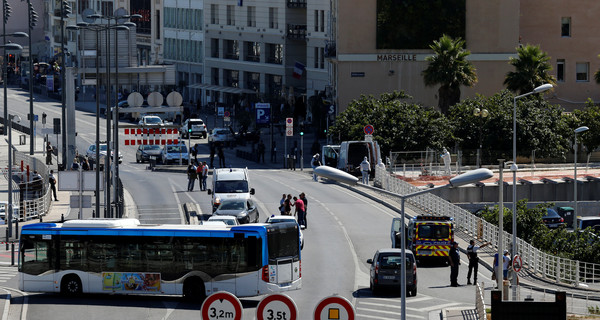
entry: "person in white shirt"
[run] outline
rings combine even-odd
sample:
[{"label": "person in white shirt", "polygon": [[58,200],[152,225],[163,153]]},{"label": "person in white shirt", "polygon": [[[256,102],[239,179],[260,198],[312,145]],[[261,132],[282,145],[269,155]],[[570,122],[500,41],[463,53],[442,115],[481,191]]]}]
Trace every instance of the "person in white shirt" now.
[{"label": "person in white shirt", "polygon": [[368,184],[369,181],[370,165],[369,161],[368,161],[366,156],[365,156],[363,161],[360,163],[360,167],[359,165],[362,175],[362,183],[364,184]]}]

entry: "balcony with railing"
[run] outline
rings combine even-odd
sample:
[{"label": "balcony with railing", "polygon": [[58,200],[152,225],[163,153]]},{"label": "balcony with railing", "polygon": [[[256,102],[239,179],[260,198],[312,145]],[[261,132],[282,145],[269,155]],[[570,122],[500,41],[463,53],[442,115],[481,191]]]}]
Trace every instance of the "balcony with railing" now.
[{"label": "balcony with railing", "polygon": [[288,0],[287,3],[287,7],[290,8],[305,8],[307,7],[307,3],[306,0]]},{"label": "balcony with railing", "polygon": [[288,23],[287,30],[287,37],[288,39],[297,40],[305,40],[307,35],[307,25],[289,24]]}]

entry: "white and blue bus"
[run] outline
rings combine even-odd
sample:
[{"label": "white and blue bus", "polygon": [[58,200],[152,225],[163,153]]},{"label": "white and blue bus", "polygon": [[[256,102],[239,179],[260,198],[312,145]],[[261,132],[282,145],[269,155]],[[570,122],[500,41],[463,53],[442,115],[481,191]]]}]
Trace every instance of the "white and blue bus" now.
[{"label": "white and blue bus", "polygon": [[249,224],[231,227],[223,226],[181,225],[143,225],[136,219],[95,219],[91,220],[72,220],[61,223],[40,223],[22,226],[19,259],[19,289],[31,292],[59,292],[66,295],[76,295],[82,293],[139,294],[182,295],[190,300],[201,301],[205,296],[218,291],[227,291],[239,297],[252,296],[301,289],[301,268],[299,231],[297,223],[263,224]]}]

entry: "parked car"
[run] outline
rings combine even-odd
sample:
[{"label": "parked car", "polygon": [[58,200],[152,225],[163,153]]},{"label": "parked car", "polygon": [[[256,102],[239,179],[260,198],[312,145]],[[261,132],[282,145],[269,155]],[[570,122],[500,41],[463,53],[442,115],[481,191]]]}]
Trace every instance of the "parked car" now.
[{"label": "parked car", "polygon": [[163,119],[158,116],[150,115],[146,115],[141,118],[141,119],[138,124],[141,126],[147,126],[151,127],[164,126]]},{"label": "parked car", "polygon": [[256,205],[252,199],[234,198],[230,199],[224,198],[221,203],[213,214],[213,216],[232,216],[236,217],[239,223],[242,224],[254,222],[255,223],[259,221],[259,214],[258,209]]},{"label": "parked car", "polygon": [[227,128],[213,128],[208,138],[208,141],[213,143],[220,142],[224,143],[226,145],[232,144],[234,141],[234,134],[231,129]]},{"label": "parked car", "polygon": [[268,217],[265,223],[274,223],[289,222],[293,222],[297,224],[298,225],[299,235],[300,239],[301,249],[303,249],[304,243],[304,239],[303,234],[300,227],[297,222],[294,216],[282,215],[270,215],[272,216]]},{"label": "parked car", "polygon": [[237,219],[237,217],[233,216],[224,215],[218,216],[213,215],[206,221],[210,222],[219,221],[224,223],[229,226],[232,226],[239,225],[239,223]]},{"label": "parked car", "polygon": [[542,218],[543,223],[549,228],[551,229],[555,229],[566,225],[564,218],[559,215],[556,210],[549,208],[547,208],[547,213]]},{"label": "parked car", "polygon": [[147,161],[149,161],[152,156],[156,157],[157,161],[160,157],[162,151],[160,146],[158,145],[139,145],[139,146],[136,152],[136,161],[137,163]]},{"label": "parked car", "polygon": [[[90,145],[86,152],[86,155],[91,162],[95,161],[96,153],[96,146],[97,145],[94,144]],[[102,158],[106,156],[107,150],[107,144],[105,143],[100,143],[99,146],[100,153],[99,153],[101,160],[100,158],[100,162],[101,166],[103,164],[103,160]],[[123,159],[123,154],[119,151],[118,155],[118,159],[119,163],[122,163]],[[114,150],[111,150],[111,159],[114,160]]]},{"label": "parked car", "polygon": [[588,227],[592,228],[592,230],[596,232],[600,231],[600,217],[589,216],[587,217],[578,217],[577,219],[577,223],[578,229],[582,230],[588,228]]},{"label": "parked car", "polygon": [[171,144],[165,145],[161,152],[161,160],[163,164],[175,163],[179,163],[180,160],[182,164],[188,164],[189,154],[187,148],[185,144],[181,143],[182,144]]},{"label": "parked car", "polygon": [[183,138],[193,137],[198,136],[203,138],[207,138],[207,130],[206,125],[202,119],[195,118],[197,119],[187,119],[184,123],[180,129],[181,134]]},{"label": "parked car", "polygon": [[[8,205],[8,201],[0,201],[0,218],[3,223],[7,222],[6,221],[6,214]],[[15,222],[19,219],[19,204],[17,203],[13,203],[13,210],[12,221]]]},{"label": "parked car", "polygon": [[[387,249],[379,249],[375,254],[373,259],[368,259],[367,263],[371,265],[370,270],[370,288],[374,294],[378,294],[380,290],[385,288],[390,289],[395,289],[399,290],[402,283],[401,278],[401,249],[393,248]],[[411,250],[405,250],[406,262],[406,287],[408,296],[415,296],[417,293],[417,266],[415,258]]]}]

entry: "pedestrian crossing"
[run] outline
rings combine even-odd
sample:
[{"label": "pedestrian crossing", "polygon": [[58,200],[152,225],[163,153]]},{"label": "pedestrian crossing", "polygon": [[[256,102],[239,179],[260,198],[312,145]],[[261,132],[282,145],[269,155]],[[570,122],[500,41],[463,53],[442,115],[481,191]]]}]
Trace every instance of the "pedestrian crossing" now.
[{"label": "pedestrian crossing", "polygon": [[0,283],[5,283],[15,277],[18,273],[18,271],[17,266],[3,265],[3,262],[0,262]]},{"label": "pedestrian crossing", "polygon": [[[395,296],[390,298],[382,297],[360,297],[356,299],[355,307],[357,319],[373,319],[388,320],[397,319],[401,312],[401,298]],[[440,298],[420,294],[416,297],[410,297],[406,299],[406,319],[425,320],[430,319],[430,313],[447,308],[458,308],[471,309],[476,306],[463,303],[440,299]],[[438,315],[437,319],[439,319],[439,312]]]}]

